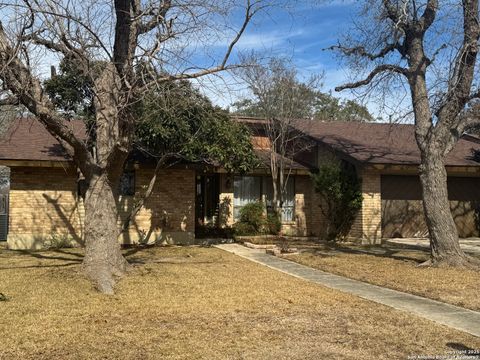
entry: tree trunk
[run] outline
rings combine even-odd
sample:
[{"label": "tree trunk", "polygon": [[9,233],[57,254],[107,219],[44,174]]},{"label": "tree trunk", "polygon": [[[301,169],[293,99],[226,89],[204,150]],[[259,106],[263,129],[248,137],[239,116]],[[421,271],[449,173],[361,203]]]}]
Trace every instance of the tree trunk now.
[{"label": "tree trunk", "polygon": [[120,244],[118,240],[119,228],[117,222],[117,211],[115,197],[115,193],[112,188],[112,185],[105,173],[99,176],[93,176],[90,182],[85,199],[85,254],[83,265],[87,276],[99,291],[106,294],[113,294],[116,279],[122,276],[125,272],[128,264],[121,252]]},{"label": "tree trunk", "polygon": [[277,178],[272,176],[272,207],[274,212],[277,213],[278,213],[279,207],[279,192]]},{"label": "tree trunk", "polygon": [[423,264],[438,266],[442,265],[453,266],[468,266],[475,262],[460,249],[458,233],[456,227],[450,208],[448,197],[447,178],[447,174],[442,157],[434,151],[427,150],[422,153],[422,163],[420,167],[420,176],[423,194],[423,204],[426,223],[429,231],[431,251],[431,259]]},{"label": "tree trunk", "polygon": [[279,169],[277,160],[277,156],[276,147],[274,147],[271,151],[270,168],[271,172],[272,188],[272,206],[274,213],[278,215],[279,209],[279,185],[278,187],[279,181],[278,182],[279,174]]}]

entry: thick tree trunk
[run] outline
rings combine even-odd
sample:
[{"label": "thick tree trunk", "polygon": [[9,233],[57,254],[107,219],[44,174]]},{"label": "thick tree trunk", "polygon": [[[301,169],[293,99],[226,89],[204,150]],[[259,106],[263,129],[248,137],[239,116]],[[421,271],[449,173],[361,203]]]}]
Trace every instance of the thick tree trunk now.
[{"label": "thick tree trunk", "polygon": [[430,265],[439,266],[443,265],[452,266],[471,266],[475,261],[465,254],[460,247],[458,233],[456,227],[450,208],[448,197],[447,178],[447,174],[442,157],[438,154],[426,151],[422,155],[422,163],[420,167],[420,176],[423,194],[423,204],[426,223],[429,231],[431,248],[431,259],[422,265]]},{"label": "thick tree trunk", "polygon": [[128,264],[121,252],[121,248],[118,240],[119,228],[117,222],[117,212],[114,192],[106,174],[98,176],[93,176],[86,194],[85,201],[85,255],[83,263],[86,275],[100,292],[113,295],[116,279],[122,276],[125,272]]}]

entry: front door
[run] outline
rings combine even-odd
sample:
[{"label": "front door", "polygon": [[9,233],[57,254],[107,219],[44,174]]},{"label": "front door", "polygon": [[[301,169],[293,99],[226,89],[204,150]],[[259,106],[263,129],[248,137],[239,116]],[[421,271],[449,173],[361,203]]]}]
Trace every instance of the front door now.
[{"label": "front door", "polygon": [[207,175],[197,175],[196,180],[196,222],[197,226],[212,225],[216,225],[218,220],[219,202],[219,174],[209,174]]}]

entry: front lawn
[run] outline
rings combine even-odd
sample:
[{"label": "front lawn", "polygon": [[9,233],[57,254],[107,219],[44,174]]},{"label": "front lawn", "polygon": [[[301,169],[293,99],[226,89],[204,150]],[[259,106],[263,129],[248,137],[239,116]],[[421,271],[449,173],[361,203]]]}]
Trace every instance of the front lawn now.
[{"label": "front lawn", "polygon": [[394,245],[387,245],[370,247],[366,246],[344,245],[311,244],[307,247],[303,247],[304,251],[298,255],[289,255],[287,259],[315,268],[354,279],[414,294],[475,310],[480,310],[480,298],[478,292],[480,288],[480,272],[471,270],[450,268],[430,268],[418,267],[419,264],[428,259],[430,250],[425,250]]},{"label": "front lawn", "polygon": [[409,355],[438,355],[463,349],[480,349],[480,339],[420,318],[282,274],[214,248],[185,247],[177,248],[126,249],[127,258],[134,264],[132,271],[119,285],[115,297],[103,296],[95,292],[80,273],[81,250],[67,250],[31,253],[23,253],[0,250],[0,289],[10,300],[0,302],[0,359],[404,359]]}]

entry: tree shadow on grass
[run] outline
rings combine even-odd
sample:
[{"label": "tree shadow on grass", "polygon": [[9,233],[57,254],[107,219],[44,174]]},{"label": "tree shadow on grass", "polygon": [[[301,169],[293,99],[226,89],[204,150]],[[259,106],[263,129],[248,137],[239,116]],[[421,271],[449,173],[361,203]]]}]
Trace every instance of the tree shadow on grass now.
[{"label": "tree shadow on grass", "polygon": [[[320,255],[323,251],[323,255],[335,255],[335,253],[340,253],[358,255],[369,255],[381,258],[388,258],[396,260],[411,261],[419,264],[425,261],[425,259],[417,257],[428,257],[429,253],[429,249],[420,249],[417,247],[405,245],[405,246],[377,245],[367,246],[349,246],[341,244],[332,243],[322,244],[321,247],[308,249],[314,254],[320,252]],[[406,251],[411,252],[411,255],[405,254]]]},{"label": "tree shadow on grass", "polygon": [[[426,259],[420,259],[416,257],[412,254],[412,256],[406,255],[405,254],[399,255],[406,249],[400,249],[379,247],[375,249],[381,249],[381,252],[377,250],[368,248],[364,249],[360,248],[358,249],[346,248],[338,250],[345,253],[371,255],[376,257],[385,258],[389,258],[397,260],[412,261],[418,263],[423,263]],[[428,256],[428,252],[424,253],[423,251],[419,251],[414,253]]]},{"label": "tree shadow on grass", "polygon": [[137,253],[150,249],[154,248],[157,246],[155,244],[147,245],[142,245],[138,244],[140,245],[123,245],[122,248],[124,251],[123,253],[124,257],[128,259],[130,257],[136,254]]},{"label": "tree shadow on grass", "polygon": [[[23,250],[17,250],[23,255],[30,256],[37,259],[49,260],[70,261],[77,262],[79,263],[83,261],[83,255],[79,254],[71,253],[63,250],[59,250],[55,249],[56,250],[48,250],[48,253],[60,254],[58,255],[50,255],[43,252],[39,252]],[[61,255],[67,255],[74,256],[74,258],[65,256]]]},{"label": "tree shadow on grass", "polygon": [[[79,265],[83,262],[84,254],[76,249],[53,249],[45,251],[17,250],[12,251],[12,255],[24,257],[22,260],[32,259],[50,261],[38,264],[14,264],[10,265],[0,266],[0,270],[38,268],[45,268],[66,267]],[[167,264],[210,264],[215,261],[203,261],[195,260],[189,257],[160,257],[160,254],[145,253],[146,251],[159,246],[153,245],[139,245],[137,246],[129,246],[123,249],[122,253],[129,263],[133,265],[141,265],[154,263]]]},{"label": "tree shadow on grass", "polygon": [[[70,252],[63,250],[57,249],[59,250],[49,250],[48,253],[35,251],[23,250],[15,250],[14,252],[15,256],[20,256],[24,259],[21,260],[35,259],[40,260],[54,260],[54,263],[44,263],[28,265],[29,264],[24,264],[0,266],[0,270],[17,269],[40,268],[47,268],[66,267],[78,265],[83,261],[83,255]],[[63,255],[68,255],[74,257],[68,257]]]}]

